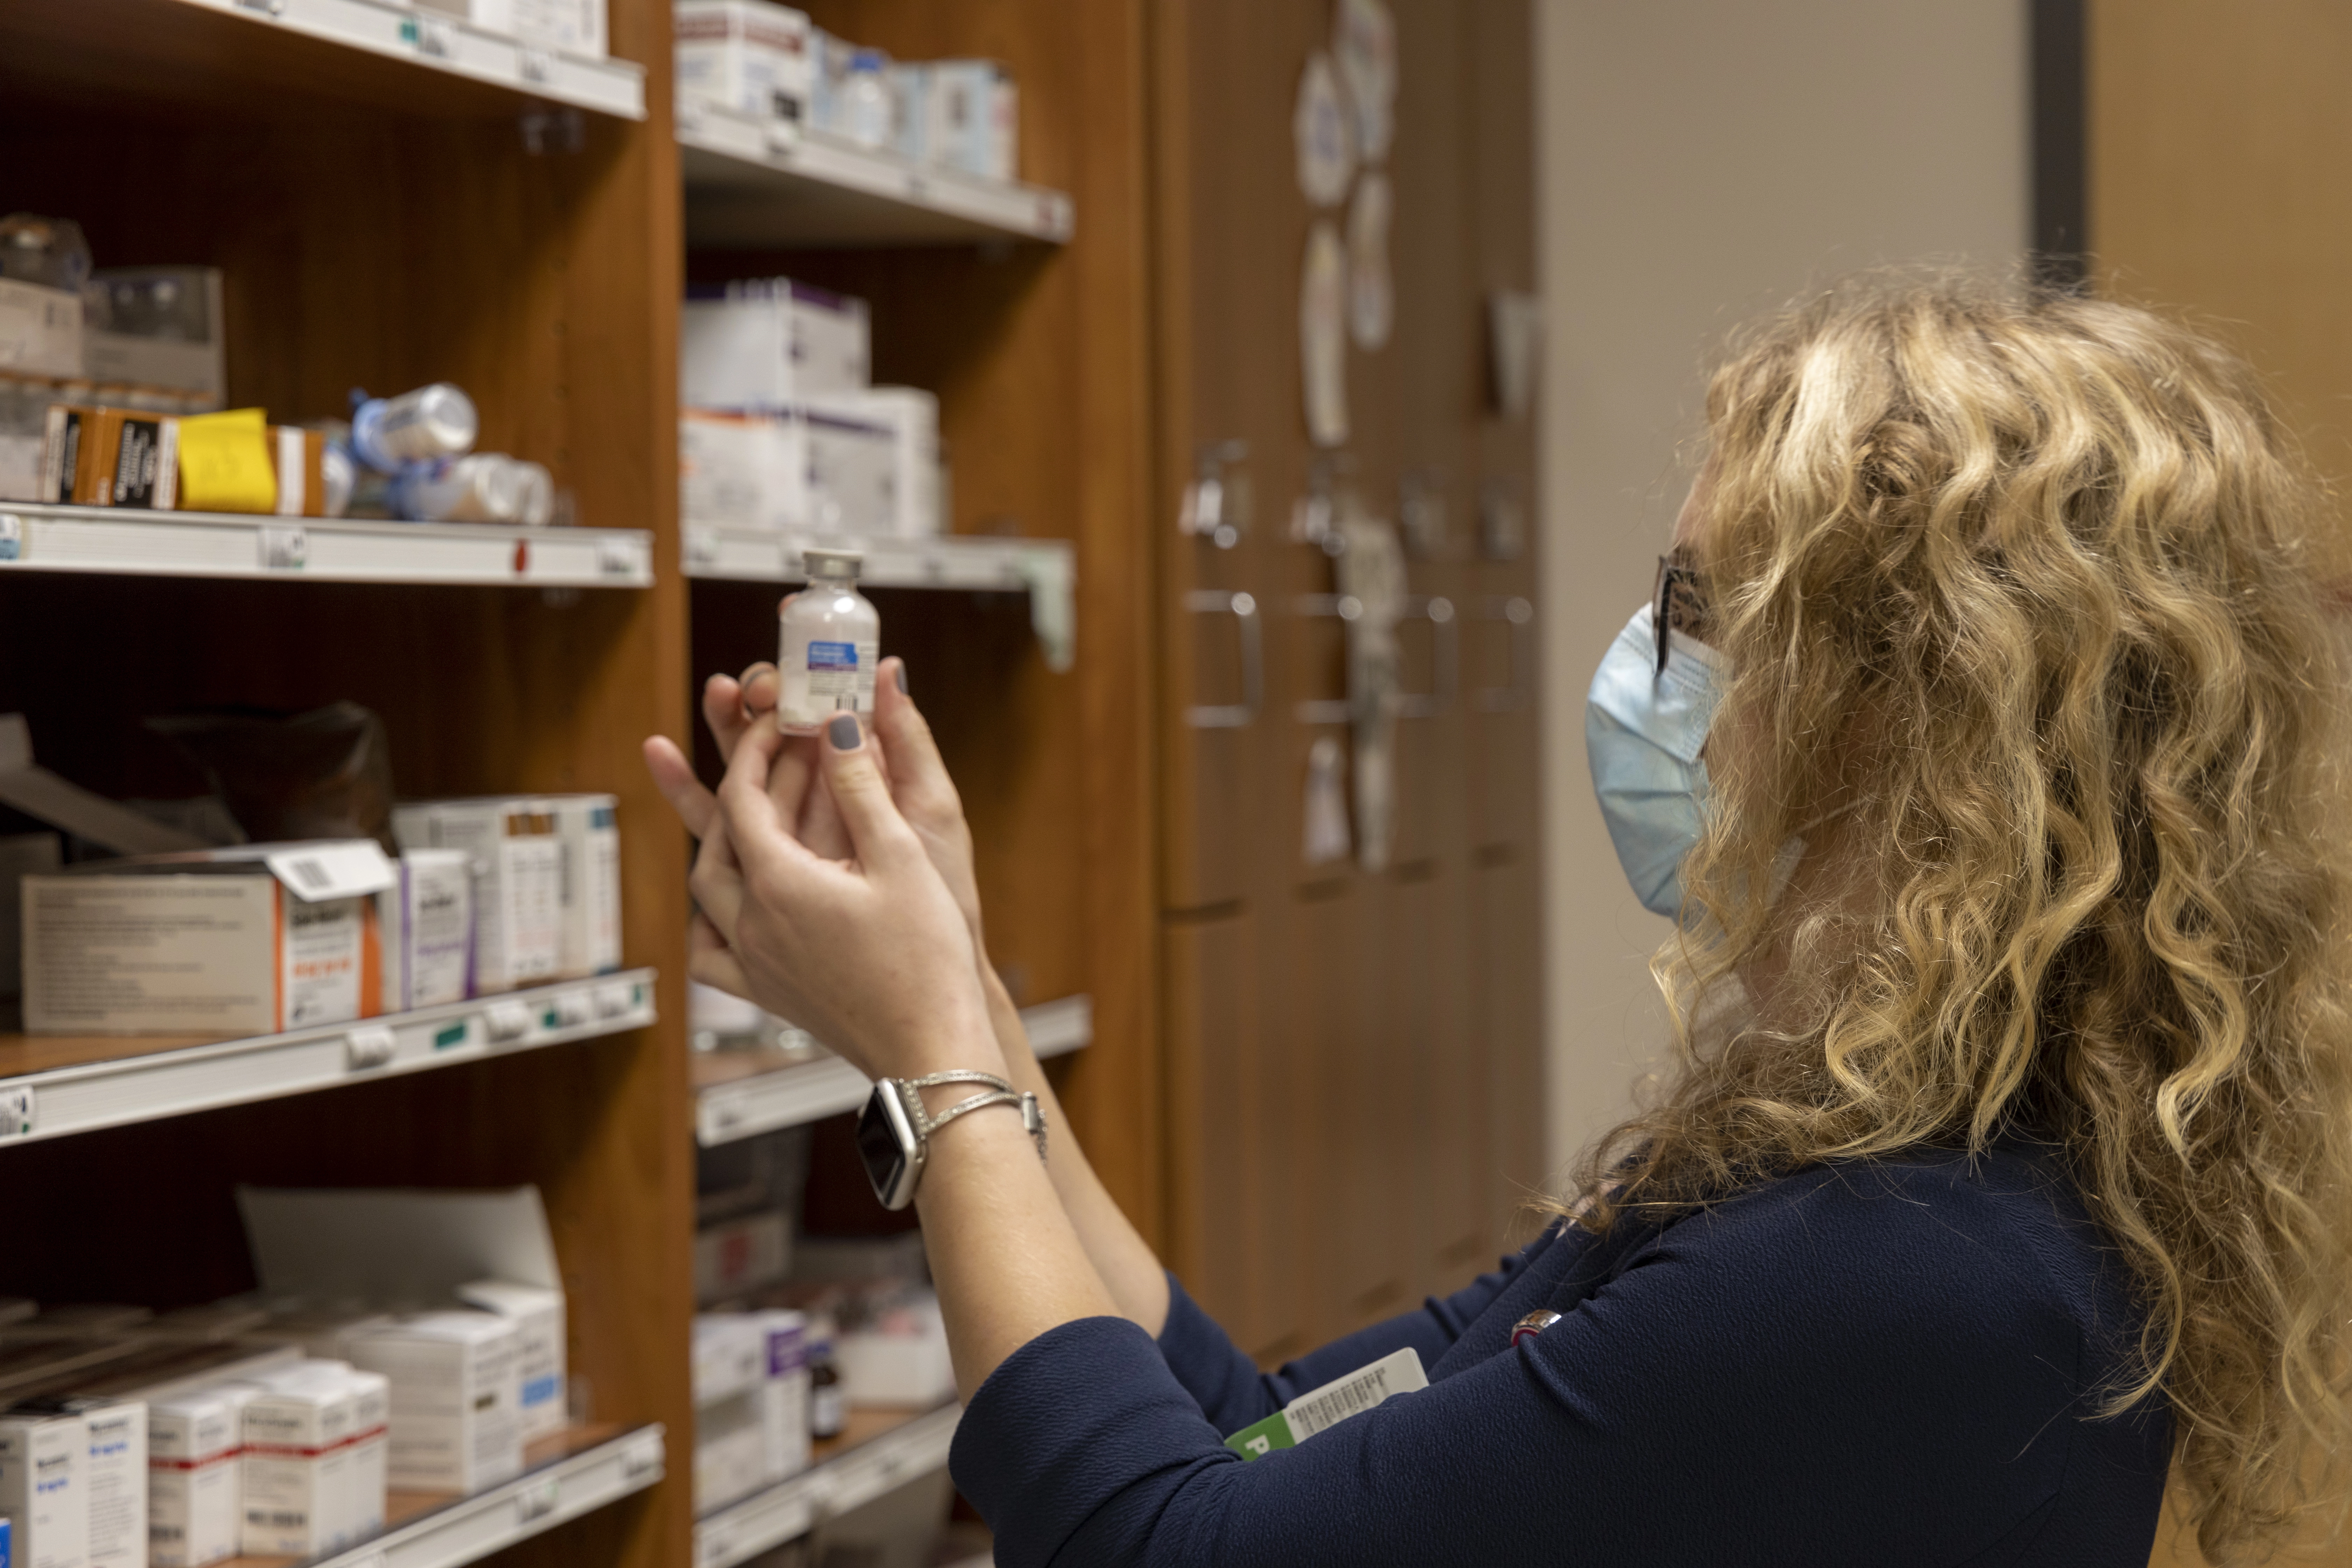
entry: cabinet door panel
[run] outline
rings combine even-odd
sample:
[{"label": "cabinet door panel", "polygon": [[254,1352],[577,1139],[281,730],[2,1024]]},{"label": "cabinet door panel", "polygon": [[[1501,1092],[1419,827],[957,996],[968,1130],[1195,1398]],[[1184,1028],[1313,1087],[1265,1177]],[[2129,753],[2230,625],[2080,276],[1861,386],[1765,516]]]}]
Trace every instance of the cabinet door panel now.
[{"label": "cabinet door panel", "polygon": [[1227,919],[1169,924],[1162,933],[1171,1120],[1171,1265],[1193,1294],[1243,1349],[1254,1354],[1291,1353],[1307,1345],[1308,1323],[1299,1285],[1302,1255],[1307,1247],[1299,1167],[1302,1152],[1293,1063],[1282,1051],[1266,1049],[1258,1024],[1258,924],[1246,914]]},{"label": "cabinet door panel", "polygon": [[1497,1233],[1508,1240],[1525,1240],[1539,1224],[1528,1214],[1527,1200],[1531,1194],[1549,1191],[1558,1174],[1549,1164],[1541,1117],[1544,1076],[1540,983],[1540,900],[1536,863],[1528,858],[1480,866],[1473,874],[1474,1026],[1482,1043],[1490,1110],[1489,1150],[1482,1169]]}]

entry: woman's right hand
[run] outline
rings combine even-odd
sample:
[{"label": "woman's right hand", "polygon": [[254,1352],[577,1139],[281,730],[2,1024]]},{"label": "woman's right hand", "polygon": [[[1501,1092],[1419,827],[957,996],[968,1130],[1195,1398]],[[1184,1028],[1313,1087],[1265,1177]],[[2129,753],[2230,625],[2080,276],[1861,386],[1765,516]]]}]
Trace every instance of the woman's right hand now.
[{"label": "woman's right hand", "polygon": [[[971,837],[960,798],[928,724],[906,690],[904,659],[883,659],[877,676],[874,731],[878,742],[877,760],[888,781],[892,798],[950,889],[968,923],[976,954],[985,963],[985,946]],[[755,724],[772,723],[780,686],[776,666],[763,660],[746,668],[739,678],[715,675],[705,684],[702,713],[723,760],[731,760],[739,742]],[[646,757],[657,784],[696,837],[704,837],[716,812],[716,798],[701,785],[681,752],[664,737],[646,742]],[[820,769],[794,833],[812,851],[829,858],[845,858],[850,851],[835,802]]]},{"label": "woman's right hand", "polygon": [[[953,1068],[1003,1074],[1003,1061],[972,962],[969,925],[917,836],[897,808],[857,720],[840,713],[814,748],[800,748],[768,726],[741,735],[719,795],[719,814],[698,854],[690,884],[700,911],[689,968],[694,978],[738,993],[807,1028],[868,1077],[913,1077]],[[808,791],[820,776],[834,787],[851,851],[838,859],[814,852],[793,834]]]}]

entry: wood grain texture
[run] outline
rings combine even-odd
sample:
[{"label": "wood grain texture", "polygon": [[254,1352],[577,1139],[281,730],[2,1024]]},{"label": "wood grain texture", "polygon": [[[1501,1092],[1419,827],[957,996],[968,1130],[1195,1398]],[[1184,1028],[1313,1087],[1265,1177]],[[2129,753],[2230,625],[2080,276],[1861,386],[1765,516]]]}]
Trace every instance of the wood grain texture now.
[{"label": "wood grain texture", "polygon": [[[1534,709],[1505,716],[1473,710],[1466,686],[1505,684],[1486,601],[1533,590],[1526,563],[1498,566],[1475,559],[1477,499],[1489,483],[1532,493],[1532,449],[1524,426],[1503,429],[1485,406],[1483,290],[1533,278],[1530,150],[1496,144],[1531,134],[1524,5],[1397,5],[1402,74],[1393,153],[1395,331],[1386,346],[1349,350],[1349,441],[1339,453],[1316,454],[1303,430],[1297,336],[1299,263],[1310,223],[1343,215],[1311,210],[1293,174],[1290,121],[1300,69],[1329,36],[1326,5],[1228,2],[1166,7],[1155,16],[1154,162],[1160,405],[1161,880],[1172,1100],[1169,1163],[1173,1259],[1212,1309],[1248,1326],[1254,1352],[1276,1355],[1392,1313],[1426,1290],[1456,1286],[1514,1222],[1516,1195],[1535,1181],[1538,973],[1515,942],[1487,953],[1481,942],[1534,929],[1533,879],[1475,869],[1534,860]],[[1373,518],[1398,518],[1407,489],[1438,508],[1444,522],[1408,567],[1412,592],[1452,603],[1462,634],[1459,683],[1440,689],[1437,632],[1418,618],[1400,629],[1404,689],[1437,700],[1398,722],[1395,826],[1387,871],[1303,861],[1303,809],[1312,745],[1348,730],[1301,717],[1298,705],[1346,695],[1345,641],[1339,622],[1307,607],[1339,585],[1329,557],[1286,536],[1292,507],[1319,484]],[[1265,615],[1265,708],[1247,729],[1200,730],[1186,721],[1192,703],[1232,701],[1240,683],[1230,622],[1187,612],[1184,595],[1200,588],[1251,592]],[[1203,446],[1245,441],[1253,526],[1227,551],[1167,527]],[[1234,1171],[1249,1171],[1251,1203],[1278,1202],[1305,1226],[1307,1266],[1296,1276],[1297,1238],[1268,1235],[1234,1208]],[[1248,1027],[1257,1056],[1234,1061],[1202,1021]],[[1250,985],[1244,1007],[1191,986]],[[1277,1126],[1257,1120],[1266,1096],[1288,1098]],[[1287,1279],[1280,1311],[1258,1282]]]},{"label": "wood grain texture", "polygon": [[[2341,282],[2352,262],[2352,194],[2335,174],[2352,150],[2352,104],[2340,87],[2352,65],[2352,13],[2321,0],[2291,0],[2263,8],[2260,25],[2184,0],[2095,0],[2089,10],[2089,219],[2095,273],[2101,293],[2186,312],[2235,343],[2262,370],[2317,466],[2339,483],[2352,469],[2352,315]],[[2340,575],[2352,568],[2352,540],[2339,521],[2326,543],[2325,569]]]},{"label": "wood grain texture", "polygon": [[[404,795],[607,789],[620,795],[626,958],[660,968],[658,1027],[440,1072],[0,1152],[0,1173],[54,1197],[0,1265],[22,1292],[53,1300],[205,1300],[251,1284],[232,1195],[236,1184],[486,1185],[534,1183],[544,1194],[571,1300],[572,1357],[602,1418],[667,1423],[677,1457],[692,1421],[687,1356],[692,1191],[684,1042],[685,842],[636,759],[645,734],[685,735],[685,590],[666,569],[649,591],[545,595],[527,591],[53,576],[0,582],[0,710],[27,713],[45,763],[109,794],[173,796],[203,787],[185,762],[139,728],[142,716],[230,703],[294,710],[348,696],[383,714]],[[614,0],[614,51],[653,67],[646,123],[586,119],[578,152],[532,157],[517,127],[524,101],[153,0],[34,3],[0,16],[0,79],[40,76],[48,98],[11,96],[1,116],[14,206],[78,216],[101,264],[196,261],[226,269],[230,396],[287,420],[341,415],[353,385],[386,393],[442,377],[467,386],[483,412],[483,445],[548,462],[583,521],[652,529],[657,563],[676,560],[675,303],[679,289],[677,171],[667,129],[668,5],[662,0]],[[690,1467],[676,1458],[661,1489],[520,1547],[509,1561],[674,1568],[690,1560]]]},{"label": "wood grain texture", "polygon": [[[2180,0],[2093,0],[2088,16],[2089,237],[2099,292],[2182,312],[2231,342],[2260,369],[2315,463],[2338,484],[2352,467],[2352,307],[2341,282],[2352,261],[2352,199],[2338,174],[2352,151],[2352,106],[2340,87],[2352,65],[2352,14],[2320,0],[2289,0],[2263,8],[2259,21]],[[2169,1499],[2151,1563],[2163,1568],[2202,1568],[2205,1559],[2179,1528]],[[2315,1529],[2280,1557],[2279,1562],[2352,1564],[2352,1539],[2326,1540]],[[2352,542],[2337,500],[2333,526],[2317,549],[2317,569],[2337,577],[2352,570]]]},{"label": "wood grain texture", "polygon": [[[1021,1002],[1085,992],[1095,998],[1095,1045],[1063,1071],[1070,1109],[1107,1183],[1149,1236],[1160,1233],[1160,1089],[1152,931],[1149,615],[1151,561],[1143,536],[1150,468],[1140,4],[1059,6],[994,0],[985,4],[830,5],[812,8],[818,23],[908,58],[985,55],[1007,61],[1021,87],[1023,176],[1074,193],[1080,216],[1070,245],[900,251],[694,252],[688,265],[698,281],[785,273],[869,300],[877,381],[925,387],[940,396],[956,531],[1072,539],[1077,543],[1078,669],[1056,676],[1038,658],[1021,596],[877,592],[887,650],[907,657],[913,691],[938,734],[974,827],[992,959]],[[704,583],[693,594],[697,675],[773,656],[773,592]]]}]

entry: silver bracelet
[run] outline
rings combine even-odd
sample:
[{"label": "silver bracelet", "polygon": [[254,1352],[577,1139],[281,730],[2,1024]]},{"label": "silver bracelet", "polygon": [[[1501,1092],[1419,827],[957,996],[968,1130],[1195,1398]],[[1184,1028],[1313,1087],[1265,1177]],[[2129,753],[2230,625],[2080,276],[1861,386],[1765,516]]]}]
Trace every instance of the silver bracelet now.
[{"label": "silver bracelet", "polygon": [[[926,1146],[931,1134],[965,1113],[1001,1103],[1019,1108],[1024,1126],[1034,1142],[1042,1164],[1046,1160],[1046,1123],[1034,1093],[1018,1090],[1005,1079],[973,1069],[950,1069],[909,1079],[896,1080],[903,1090],[900,1097],[912,1114],[918,1136]],[[975,1083],[988,1086],[988,1089],[960,1101],[934,1117],[927,1110],[919,1089],[952,1083]]]}]

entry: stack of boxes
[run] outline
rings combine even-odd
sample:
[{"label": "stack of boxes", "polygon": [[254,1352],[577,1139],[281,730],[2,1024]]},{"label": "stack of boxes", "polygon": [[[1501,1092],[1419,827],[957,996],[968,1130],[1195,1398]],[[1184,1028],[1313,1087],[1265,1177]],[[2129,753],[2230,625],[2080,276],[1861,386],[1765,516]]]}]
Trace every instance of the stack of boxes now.
[{"label": "stack of boxes", "polygon": [[250,846],[98,861],[22,876],[22,979],[26,1028],[35,1033],[257,1035],[394,1014],[540,984],[610,973],[621,965],[619,866],[615,796],[575,794],[418,803],[395,808],[393,826],[403,853],[394,860],[368,839]]},{"label": "stack of boxes", "polygon": [[796,1310],[700,1313],[694,1323],[693,1383],[696,1409],[694,1487],[697,1513],[720,1508],[805,1470],[811,1459],[810,1389],[805,1317]]},{"label": "stack of boxes", "polygon": [[1018,93],[1011,73],[999,62],[981,58],[897,63],[882,51],[858,47],[813,26],[804,12],[764,0],[677,0],[674,9],[677,91],[681,104],[719,106],[780,128],[803,129],[897,154],[914,163],[1007,183],[1018,178]]},{"label": "stack of boxes", "polygon": [[[355,1545],[385,1529],[388,1491],[476,1494],[521,1473],[527,1445],[567,1425],[563,1292],[551,1284],[499,1278],[449,1284],[451,1258],[483,1260],[485,1234],[509,1237],[487,1260],[543,1281],[556,1274],[535,1192],[482,1194],[248,1194],[278,1218],[255,1246],[265,1280],[286,1275],[286,1245],[312,1260],[335,1250],[318,1244],[320,1224],[349,1233],[354,1197],[374,1221],[358,1245],[420,1310],[388,1310],[317,1294],[244,1297],[155,1317],[136,1307],[67,1307],[33,1315],[31,1302],[0,1302],[0,1518],[9,1521],[16,1562],[48,1568],[199,1568],[239,1554],[311,1558]],[[313,1229],[285,1223],[287,1203],[312,1204]]]},{"label": "stack of boxes", "polygon": [[681,318],[681,516],[688,524],[779,531],[854,539],[925,539],[947,531],[948,509],[936,396],[918,389],[870,385],[870,337],[866,304],[784,278],[732,282],[718,294],[688,300]]}]

